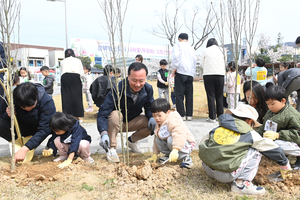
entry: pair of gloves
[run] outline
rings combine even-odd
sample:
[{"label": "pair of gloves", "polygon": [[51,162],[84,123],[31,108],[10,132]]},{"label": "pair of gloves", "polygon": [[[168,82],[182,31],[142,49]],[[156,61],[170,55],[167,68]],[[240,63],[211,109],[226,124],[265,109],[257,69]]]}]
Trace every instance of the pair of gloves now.
[{"label": "pair of gloves", "polygon": [[[178,151],[177,149],[173,149],[170,154],[169,157],[169,162],[177,162],[179,155]],[[151,161],[153,161],[155,163],[157,160],[157,155],[159,154],[152,154],[154,155],[146,160]]]},{"label": "pair of gloves", "polygon": [[[57,166],[58,168],[63,169],[65,167],[69,166],[71,164],[72,160],[72,159],[67,158],[69,159],[66,160],[62,163]],[[53,154],[53,150],[51,149],[44,149],[42,153],[43,156],[47,157],[52,155]]]}]

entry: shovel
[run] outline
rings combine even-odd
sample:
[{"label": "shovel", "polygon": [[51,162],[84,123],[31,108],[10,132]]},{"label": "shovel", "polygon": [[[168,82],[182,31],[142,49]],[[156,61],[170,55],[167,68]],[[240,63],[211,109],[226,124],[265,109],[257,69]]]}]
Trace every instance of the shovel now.
[{"label": "shovel", "polygon": [[109,158],[114,162],[120,162],[119,158],[117,157],[119,156],[113,155],[112,154],[109,148],[108,141],[104,141],[106,142],[106,147],[108,148],[105,148],[105,149],[107,156],[111,157]]},{"label": "shovel", "polygon": [[[283,179],[281,174],[280,171],[277,171],[277,172],[270,174],[266,176],[269,180],[271,182],[275,182],[281,181],[285,180]],[[293,172],[299,169],[293,169],[288,172],[286,173],[288,174]]]},{"label": "shovel", "polygon": [[283,179],[280,172],[281,171],[277,171],[277,172],[270,174],[266,176],[269,180],[270,182],[274,182],[283,181]]},{"label": "shovel", "polygon": [[170,160],[168,159],[166,160],[159,165],[154,168],[157,169],[163,166],[164,164],[165,166],[165,162],[166,163]]}]

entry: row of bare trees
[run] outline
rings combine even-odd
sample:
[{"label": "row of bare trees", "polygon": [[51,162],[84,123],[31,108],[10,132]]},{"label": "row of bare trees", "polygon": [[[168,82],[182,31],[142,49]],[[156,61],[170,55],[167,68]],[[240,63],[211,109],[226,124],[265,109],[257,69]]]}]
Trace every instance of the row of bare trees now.
[{"label": "row of bare trees", "polygon": [[[186,2],[186,0],[175,0],[166,2],[164,12],[160,13],[156,13],[159,20],[158,26],[148,31],[158,37],[167,39],[170,45],[174,46],[177,40],[177,36],[182,27],[185,27],[190,33],[191,46],[196,50],[200,48],[209,35],[212,35],[218,39],[224,48],[225,42],[225,36],[229,36],[233,51],[233,57],[237,66],[236,77],[238,76],[238,65],[241,52],[240,53],[241,48],[242,38],[245,37],[248,49],[246,57],[250,58],[250,63],[252,63],[252,53],[253,43],[256,33],[258,22],[260,0],[220,0],[214,3],[203,5],[205,9],[205,17],[201,20],[199,7],[192,8],[192,12],[183,9]],[[227,64],[227,52],[223,50],[224,60]],[[237,91],[237,83],[236,85],[235,92]],[[183,20],[179,17],[183,15]],[[252,69],[251,71],[251,77],[252,75]]]}]

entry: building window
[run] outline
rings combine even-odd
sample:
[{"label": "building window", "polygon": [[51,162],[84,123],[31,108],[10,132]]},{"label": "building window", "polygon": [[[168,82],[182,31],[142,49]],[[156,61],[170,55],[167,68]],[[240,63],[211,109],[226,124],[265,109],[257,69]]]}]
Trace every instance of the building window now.
[{"label": "building window", "polygon": [[34,66],[34,60],[29,60],[29,66]]},{"label": "building window", "polygon": [[37,66],[39,67],[43,66],[43,61],[41,60],[37,60]]}]

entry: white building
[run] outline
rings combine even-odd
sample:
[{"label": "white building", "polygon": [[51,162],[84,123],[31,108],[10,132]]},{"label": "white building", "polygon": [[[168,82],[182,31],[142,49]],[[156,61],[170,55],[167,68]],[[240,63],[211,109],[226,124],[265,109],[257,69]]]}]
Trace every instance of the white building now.
[{"label": "white building", "polygon": [[[51,72],[56,75],[59,75],[59,70],[56,70],[59,65],[60,61],[64,59],[64,49],[62,48],[54,47],[38,46],[32,45],[16,44],[12,44],[12,47],[11,54],[13,58],[14,62],[18,68],[22,67],[26,67],[36,82],[40,82],[44,79],[43,78],[42,74],[40,72],[40,68],[43,66],[48,66],[51,70],[52,68]],[[59,82],[59,77],[57,76],[57,82]]]}]

